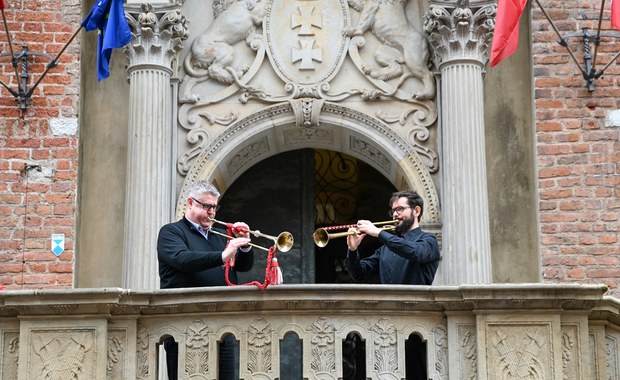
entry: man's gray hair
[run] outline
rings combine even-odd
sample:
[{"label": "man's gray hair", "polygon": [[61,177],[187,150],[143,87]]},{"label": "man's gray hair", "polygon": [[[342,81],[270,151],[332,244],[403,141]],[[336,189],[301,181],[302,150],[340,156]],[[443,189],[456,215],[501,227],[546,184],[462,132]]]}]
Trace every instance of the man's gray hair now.
[{"label": "man's gray hair", "polygon": [[189,186],[187,193],[188,197],[198,197],[206,193],[210,194],[219,198],[220,197],[220,193],[215,186],[208,181],[202,180],[203,181],[198,181]]}]

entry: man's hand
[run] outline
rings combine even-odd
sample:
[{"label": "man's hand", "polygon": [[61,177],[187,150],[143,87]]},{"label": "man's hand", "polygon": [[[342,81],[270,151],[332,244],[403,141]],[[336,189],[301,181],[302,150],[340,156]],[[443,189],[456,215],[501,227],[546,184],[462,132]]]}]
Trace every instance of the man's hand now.
[{"label": "man's hand", "polygon": [[222,258],[223,264],[230,260],[231,266],[234,266],[236,253],[239,248],[244,246],[248,246],[250,242],[250,238],[234,238],[229,241],[227,246],[222,252]]},{"label": "man's hand", "polygon": [[353,251],[357,250],[358,247],[361,242],[366,235],[367,234],[360,234],[357,230],[357,229],[353,227],[349,229],[349,232],[356,232],[350,235],[347,235],[347,244],[349,251]]},{"label": "man's hand", "polygon": [[[249,227],[246,223],[240,222],[235,222],[232,229],[234,235],[238,238],[250,238],[250,231]],[[245,250],[249,249],[251,247],[247,244],[241,248]]]},{"label": "man's hand", "polygon": [[366,220],[359,220],[357,223],[357,230],[359,234],[365,234],[369,235],[373,237],[377,237],[381,231],[381,229],[375,225],[370,221]]},{"label": "man's hand", "polygon": [[249,226],[245,223],[241,222],[237,222],[233,224],[233,226],[232,231],[235,236],[239,238],[250,238],[250,232]]}]

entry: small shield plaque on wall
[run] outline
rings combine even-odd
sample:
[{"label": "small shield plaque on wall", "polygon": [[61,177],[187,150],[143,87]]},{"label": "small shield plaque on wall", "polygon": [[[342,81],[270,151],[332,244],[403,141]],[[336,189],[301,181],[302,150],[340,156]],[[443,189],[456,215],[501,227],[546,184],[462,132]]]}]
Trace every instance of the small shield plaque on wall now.
[{"label": "small shield plaque on wall", "polygon": [[65,236],[64,234],[52,234],[51,243],[51,250],[56,256],[60,256],[61,253],[64,252]]}]

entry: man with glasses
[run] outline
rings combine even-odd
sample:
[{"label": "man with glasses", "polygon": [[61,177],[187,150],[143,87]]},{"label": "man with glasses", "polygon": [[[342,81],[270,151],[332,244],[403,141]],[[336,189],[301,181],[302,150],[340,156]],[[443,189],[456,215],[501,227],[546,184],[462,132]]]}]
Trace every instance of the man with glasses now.
[{"label": "man with glasses", "polygon": [[[226,286],[225,265],[229,260],[231,264],[228,278],[231,283],[238,284],[237,272],[243,272],[251,270],[254,260],[254,252],[250,243],[248,224],[240,222],[234,223],[232,230],[235,238],[229,239],[212,231],[216,213],[220,207],[218,203],[220,192],[209,181],[200,181],[191,185],[187,190],[186,209],[184,217],[178,221],[164,225],[160,230],[157,243],[160,283],[161,289],[212,286]],[[220,345],[220,369],[218,379],[231,380],[238,378],[238,365],[234,359],[238,344],[233,335],[226,335]],[[166,349],[169,379],[177,379],[177,357]],[[226,231],[217,231],[224,235]]]},{"label": "man with glasses", "polygon": [[219,191],[208,181],[199,181],[190,186],[187,191],[186,210],[184,217],[178,221],[164,225],[159,232],[157,246],[159,266],[160,285],[161,289],[170,288],[213,286],[226,286],[225,273],[225,265],[230,259],[232,267],[229,273],[229,280],[233,283],[238,283],[236,271],[244,272],[251,270],[254,260],[254,255],[249,236],[249,228],[246,223],[239,222],[235,223],[232,230],[236,237],[232,239],[211,232],[214,223],[214,219],[219,206],[218,202],[220,195]]},{"label": "man with glasses", "polygon": [[[352,278],[356,281],[366,281],[378,275],[381,284],[396,284],[431,285],[437,270],[440,259],[440,252],[437,240],[434,234],[422,230],[418,224],[423,213],[423,199],[414,190],[393,193],[389,202],[391,208],[387,212],[396,222],[396,227],[392,233],[386,231],[367,220],[359,220],[355,228],[357,233],[346,237],[348,249],[346,263],[347,268]],[[357,249],[365,235],[376,237],[382,245],[369,257],[361,259]]]},{"label": "man with glasses", "polygon": [[[355,281],[367,281],[378,276],[381,283],[388,284],[431,285],[435,276],[441,256],[437,240],[434,234],[422,230],[419,225],[423,212],[423,199],[414,191],[403,191],[393,193],[389,202],[390,207],[388,211],[389,217],[396,221],[396,226],[392,234],[384,230],[367,220],[359,220],[355,228],[356,234],[347,236],[348,253],[345,263],[350,274]],[[406,379],[411,380],[427,380],[427,351],[425,343],[416,335],[406,340],[405,349]],[[367,235],[377,237],[382,245],[369,257],[361,259],[358,248],[362,240]]]}]

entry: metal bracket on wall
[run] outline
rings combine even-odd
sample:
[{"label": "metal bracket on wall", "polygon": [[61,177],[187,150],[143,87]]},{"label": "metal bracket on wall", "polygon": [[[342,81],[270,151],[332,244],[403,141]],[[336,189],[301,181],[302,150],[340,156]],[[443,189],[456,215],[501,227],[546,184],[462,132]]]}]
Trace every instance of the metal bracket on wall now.
[{"label": "metal bracket on wall", "polygon": [[[620,32],[610,31],[601,31],[603,16],[604,12],[605,0],[601,0],[601,5],[596,33],[590,32],[590,28],[582,28],[582,32],[575,32],[562,36],[544,7],[540,4],[539,0],[536,0],[536,2],[553,29],[558,36],[558,44],[566,48],[572,59],[579,68],[585,81],[586,80],[589,92],[594,91],[594,81],[602,76],[604,72],[611,64],[615,62],[620,55],[618,51],[607,64],[600,69],[596,71],[596,63],[598,48],[601,42],[601,37],[616,38],[620,38]],[[584,50],[584,65],[582,66],[579,64],[574,54],[569,47],[567,41],[569,38],[581,38]],[[591,44],[594,44],[594,55],[591,51]]]},{"label": "metal bracket on wall", "polygon": [[[54,67],[56,63],[53,56],[43,53],[31,52],[28,50],[28,46],[22,46],[21,52],[15,55],[11,52],[4,52],[0,54],[0,57],[12,57],[12,64],[18,77],[19,81],[17,90],[12,89],[8,85],[1,81],[0,84],[8,90],[13,95],[20,106],[20,112],[23,113],[26,109],[35,86],[29,89],[28,88],[28,81],[29,75],[28,70],[29,66],[28,59],[30,57],[42,57],[50,60],[49,67]],[[20,64],[21,72],[17,70],[18,63]]]},{"label": "metal bracket on wall", "polygon": [[[596,70],[594,66],[596,62],[596,52],[599,45],[601,37],[605,37],[620,38],[620,33],[616,32],[600,32],[596,33],[589,32],[589,28],[583,28],[581,32],[576,32],[563,36],[558,40],[558,44],[567,48],[568,49],[567,39],[574,38],[579,38],[583,39],[584,57],[584,64],[583,68],[580,66],[582,74],[587,83],[588,88],[590,92],[594,91],[594,80],[598,79],[611,64],[616,61],[620,53],[619,51],[601,70]],[[591,44],[593,41],[595,48],[595,54],[593,58],[591,51]]]}]

